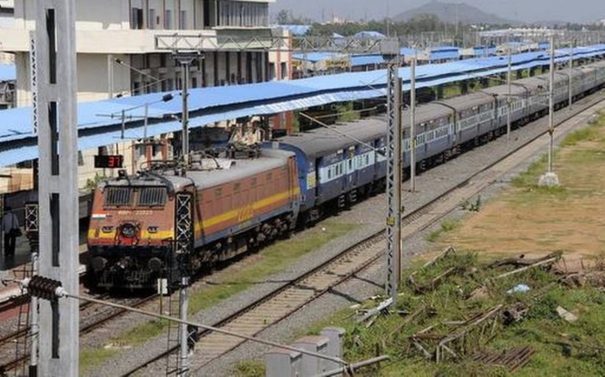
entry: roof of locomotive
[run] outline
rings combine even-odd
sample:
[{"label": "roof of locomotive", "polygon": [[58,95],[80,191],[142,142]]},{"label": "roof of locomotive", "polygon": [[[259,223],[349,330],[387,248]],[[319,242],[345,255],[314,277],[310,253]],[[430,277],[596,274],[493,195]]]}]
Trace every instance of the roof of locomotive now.
[{"label": "roof of locomotive", "polygon": [[277,142],[287,144],[295,147],[301,150],[308,156],[324,155],[359,144],[357,140],[368,142],[378,139],[386,134],[386,117],[370,117],[355,122],[351,122],[340,125],[330,126],[338,131],[328,128],[320,128],[307,132],[283,137],[276,140]]},{"label": "roof of locomotive", "polygon": [[[115,186],[159,186],[166,185],[165,180],[169,181],[173,186],[176,191],[194,183],[198,189],[213,187],[228,182],[256,174],[286,165],[288,158],[294,155],[292,152],[270,149],[262,149],[260,157],[251,159],[230,159],[232,165],[228,168],[222,169],[194,170],[188,170],[186,176],[176,175],[172,168],[163,172],[143,173],[125,178],[114,178],[104,181],[99,184],[99,188],[103,188],[108,185]],[[219,159],[223,161],[226,159]]]}]

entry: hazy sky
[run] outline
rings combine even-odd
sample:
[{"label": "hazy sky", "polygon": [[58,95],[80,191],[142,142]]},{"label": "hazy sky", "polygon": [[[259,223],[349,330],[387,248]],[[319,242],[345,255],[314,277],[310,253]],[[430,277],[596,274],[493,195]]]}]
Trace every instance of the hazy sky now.
[{"label": "hazy sky", "polygon": [[[463,0],[468,4],[477,7],[486,12],[496,14],[504,18],[526,21],[554,21],[591,22],[605,18],[605,0]],[[323,12],[324,19],[328,20],[333,15],[355,20],[359,20],[365,17],[369,19],[383,19],[388,12],[392,16],[407,10],[415,8],[431,1],[429,0],[276,0],[276,3],[270,5],[272,17],[281,9],[293,10],[294,15],[308,17],[321,22]],[[458,2],[455,0],[443,0],[440,2]]]}]

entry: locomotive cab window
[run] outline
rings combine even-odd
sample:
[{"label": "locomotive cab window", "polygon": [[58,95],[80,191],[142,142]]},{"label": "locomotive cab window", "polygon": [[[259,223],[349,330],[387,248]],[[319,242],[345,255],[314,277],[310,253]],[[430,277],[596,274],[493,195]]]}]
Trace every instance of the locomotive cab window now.
[{"label": "locomotive cab window", "polygon": [[166,204],[167,193],[166,188],[162,187],[145,187],[141,188],[138,196],[138,206],[162,206]]},{"label": "locomotive cab window", "polygon": [[128,206],[132,204],[132,200],[133,192],[132,188],[128,187],[108,187],[105,194],[104,199],[104,206]]}]

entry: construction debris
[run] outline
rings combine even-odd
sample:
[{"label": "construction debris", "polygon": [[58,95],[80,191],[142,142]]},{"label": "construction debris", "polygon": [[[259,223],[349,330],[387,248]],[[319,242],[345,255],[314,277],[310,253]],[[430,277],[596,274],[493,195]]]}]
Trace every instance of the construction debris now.
[{"label": "construction debris", "polygon": [[557,314],[563,319],[570,323],[575,322],[578,318],[577,316],[560,306],[559,305],[556,309]]},{"label": "construction debris", "polygon": [[372,325],[375,319],[373,318],[379,314],[384,314],[388,313],[388,307],[393,304],[393,300],[394,299],[390,298],[380,303],[376,308],[362,311],[365,314],[357,320],[358,323],[362,323],[368,321],[366,327],[368,327]]},{"label": "construction debris", "polygon": [[[356,309],[359,316],[356,322],[365,328],[380,323],[380,315],[389,312],[398,314],[402,317],[389,328],[389,333],[370,344],[363,344],[359,338],[352,343],[359,348],[368,348],[372,345],[386,347],[390,344],[406,347],[407,351],[438,363],[470,360],[488,365],[502,365],[512,372],[527,364],[535,351],[529,347],[519,347],[504,351],[481,351],[508,326],[524,321],[531,312],[532,307],[536,307],[535,313],[542,313],[546,307],[551,314],[555,306],[549,307],[540,301],[542,296],[563,285],[575,287],[593,283],[605,285],[605,271],[596,271],[570,274],[553,267],[562,257],[561,251],[538,258],[528,258],[524,255],[514,258],[505,258],[487,265],[478,264],[476,254],[456,254],[455,249],[449,247],[409,275],[405,289],[401,293],[400,307],[393,307],[390,299],[365,310]],[[571,323],[579,318],[559,305],[555,312],[563,319]]]},{"label": "construction debris", "polygon": [[500,365],[507,368],[511,373],[527,364],[535,351],[530,347],[521,347],[519,348],[515,348],[508,350],[491,352],[483,351],[475,353],[471,358],[473,361],[493,365]]}]

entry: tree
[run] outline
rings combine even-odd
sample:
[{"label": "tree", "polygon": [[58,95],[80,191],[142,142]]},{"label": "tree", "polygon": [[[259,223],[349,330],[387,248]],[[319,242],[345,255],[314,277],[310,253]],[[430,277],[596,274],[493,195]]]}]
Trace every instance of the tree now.
[{"label": "tree", "polygon": [[277,15],[277,23],[280,25],[284,25],[289,24],[290,18],[291,18],[290,13],[288,10],[280,10],[278,14]]}]

